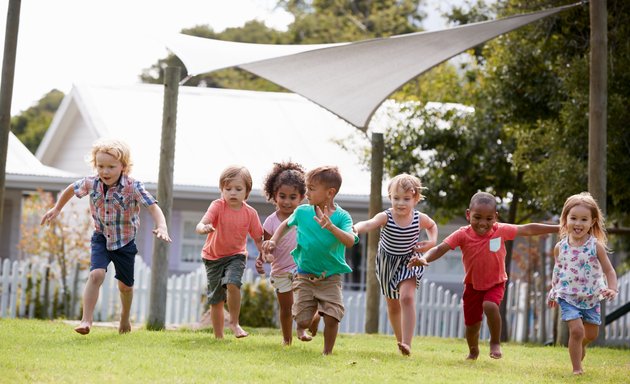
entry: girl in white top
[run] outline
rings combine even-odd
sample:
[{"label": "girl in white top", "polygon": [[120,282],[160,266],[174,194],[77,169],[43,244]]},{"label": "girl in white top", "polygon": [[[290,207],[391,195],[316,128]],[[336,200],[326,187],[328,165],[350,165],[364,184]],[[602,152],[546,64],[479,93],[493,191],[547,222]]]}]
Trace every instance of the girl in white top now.
[{"label": "girl in white top", "polygon": [[[268,200],[276,205],[276,211],[267,217],[263,224],[264,240],[269,240],[281,223],[289,217],[304,198],[306,190],[303,167],[296,163],[285,162],[281,163],[275,163],[273,168],[264,180],[263,189]],[[270,281],[276,292],[279,305],[281,327],[283,335],[283,345],[290,345],[292,341],[292,315],[291,310],[293,303],[293,295],[292,284],[296,265],[291,254],[292,250],[296,248],[296,230],[294,226],[282,238],[276,246],[272,254],[262,255],[256,260],[256,267],[259,274],[264,274],[263,261],[271,263]],[[309,330],[313,336],[316,334],[320,316],[316,314]],[[298,330],[298,340],[309,341],[313,338],[305,332],[306,330]]]},{"label": "girl in white top", "polygon": [[[392,207],[375,215],[372,219],[356,223],[354,229],[357,234],[364,233],[377,228],[381,228],[378,250],[376,258],[376,274],[383,294],[387,301],[388,316],[396,337],[400,352],[406,356],[410,355],[412,338],[416,323],[415,300],[415,292],[424,271],[424,267],[408,267],[409,260],[418,252],[426,252],[437,243],[438,230],[434,221],[427,215],[418,211],[414,208],[423,197],[421,193],[422,187],[420,180],[414,176],[406,174],[401,174],[394,177],[388,185],[388,192]],[[426,231],[429,240],[423,241],[419,240],[422,229]]]},{"label": "girl in white top", "polygon": [[586,353],[586,346],[597,338],[601,322],[600,309],[600,301],[605,298],[611,300],[618,294],[616,274],[607,255],[607,236],[605,231],[604,218],[594,198],[586,192],[568,197],[564,205],[560,220],[560,240],[554,248],[555,265],[553,270],[552,285],[548,297],[549,307],[560,306],[562,320],[568,322],[569,334],[568,346],[574,374],[579,375],[583,373],[582,362]]}]

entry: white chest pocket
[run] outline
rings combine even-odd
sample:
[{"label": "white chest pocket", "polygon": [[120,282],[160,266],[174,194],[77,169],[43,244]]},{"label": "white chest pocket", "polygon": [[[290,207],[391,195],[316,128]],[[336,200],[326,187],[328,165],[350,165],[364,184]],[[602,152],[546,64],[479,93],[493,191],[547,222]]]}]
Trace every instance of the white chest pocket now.
[{"label": "white chest pocket", "polygon": [[492,252],[496,252],[500,249],[501,243],[501,239],[499,236],[498,238],[494,238],[489,241],[489,250]]}]

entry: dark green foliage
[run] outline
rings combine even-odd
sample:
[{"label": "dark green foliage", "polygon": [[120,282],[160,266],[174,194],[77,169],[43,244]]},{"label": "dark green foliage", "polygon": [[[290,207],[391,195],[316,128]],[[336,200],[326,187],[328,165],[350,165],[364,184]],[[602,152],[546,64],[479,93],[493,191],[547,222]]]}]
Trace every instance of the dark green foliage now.
[{"label": "dark green foliage", "polygon": [[242,294],[241,302],[240,321],[241,325],[253,327],[276,327],[275,321],[276,313],[275,307],[276,297],[272,286],[268,282],[262,281],[258,284],[252,283],[248,283],[244,284],[241,290]]},{"label": "dark green foliage", "polygon": [[11,118],[11,130],[22,143],[34,154],[45,134],[53,119],[54,115],[62,101],[64,94],[60,91],[53,89],[41,98],[36,104],[17,115]]}]

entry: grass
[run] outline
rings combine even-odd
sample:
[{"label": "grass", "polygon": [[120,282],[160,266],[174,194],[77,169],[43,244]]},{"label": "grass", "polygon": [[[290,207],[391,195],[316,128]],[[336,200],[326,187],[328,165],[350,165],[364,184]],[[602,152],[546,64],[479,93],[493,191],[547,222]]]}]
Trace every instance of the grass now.
[{"label": "grass", "polygon": [[476,362],[464,361],[467,349],[464,339],[415,338],[411,358],[400,356],[393,335],[339,335],[332,356],[321,356],[323,339],[320,334],[310,343],[295,341],[291,347],[282,347],[279,329],[248,329],[250,337],[238,340],[227,334],[225,340],[215,340],[211,332],[182,330],[153,332],[142,329],[120,336],[116,329],[95,327],[89,336],[78,335],[65,322],[15,319],[0,319],[0,383],[196,383],[200,382],[227,383],[385,383],[389,382],[458,383],[538,383],[579,382],[616,383],[627,382],[630,371],[630,349],[598,348],[589,349],[585,364],[586,375],[573,377],[567,348],[508,343],[503,346],[504,358],[500,360],[489,359],[487,346],[483,344],[480,358]]}]

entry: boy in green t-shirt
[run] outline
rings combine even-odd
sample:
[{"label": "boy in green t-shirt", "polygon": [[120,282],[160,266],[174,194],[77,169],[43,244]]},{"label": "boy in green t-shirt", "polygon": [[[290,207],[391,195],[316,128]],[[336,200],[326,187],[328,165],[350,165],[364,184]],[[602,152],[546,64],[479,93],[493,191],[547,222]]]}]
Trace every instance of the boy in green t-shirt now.
[{"label": "boy in green t-shirt", "polygon": [[338,168],[333,166],[322,166],[307,172],[306,177],[308,204],[299,205],[290,217],[279,226],[270,240],[263,242],[263,254],[271,253],[280,239],[292,225],[297,227],[297,247],[291,252],[298,268],[293,284],[295,300],[292,310],[297,326],[297,337],[304,342],[311,339],[305,333],[317,311],[324,320],[324,355],[331,354],[335,343],[339,324],[344,314],[344,308],[342,296],[342,274],[352,271],[345,261],[345,250],[358,242],[358,238],[352,231],[352,219],[349,213],[333,202],[340,188],[342,181]]}]

